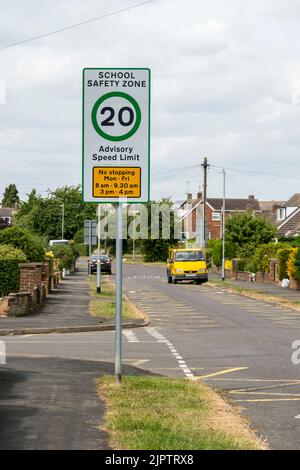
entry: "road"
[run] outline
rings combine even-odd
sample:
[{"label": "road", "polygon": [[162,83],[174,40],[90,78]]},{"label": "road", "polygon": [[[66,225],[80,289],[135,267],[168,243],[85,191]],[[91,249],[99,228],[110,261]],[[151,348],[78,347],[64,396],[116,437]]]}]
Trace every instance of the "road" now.
[{"label": "road", "polygon": [[[200,377],[213,387],[222,391],[234,405],[241,407],[244,414],[249,417],[252,427],[275,449],[300,449],[300,366],[292,365],[292,342],[300,338],[300,315],[295,311],[275,306],[269,303],[245,298],[218,288],[188,284],[168,285],[165,278],[165,270],[161,267],[137,265],[124,265],[124,290],[133,302],[149,316],[151,324],[144,329],[123,330],[123,354],[126,373],[136,373],[148,370],[156,374],[194,378]],[[46,357],[81,364],[77,377],[80,383],[84,369],[84,361],[92,370],[93,381],[104,370],[112,372],[114,352],[114,332],[61,334],[0,338],[6,342],[8,358],[6,369],[17,368],[17,361],[29,361],[37,367]],[[68,446],[75,449],[77,444],[71,441]],[[105,436],[98,436],[105,447]]]}]

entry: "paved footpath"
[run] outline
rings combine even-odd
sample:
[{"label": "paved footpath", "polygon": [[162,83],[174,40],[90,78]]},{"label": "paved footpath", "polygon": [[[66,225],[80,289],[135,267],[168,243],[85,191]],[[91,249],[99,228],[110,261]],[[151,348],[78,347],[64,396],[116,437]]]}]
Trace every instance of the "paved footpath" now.
[{"label": "paved footpath", "polygon": [[24,317],[0,317],[0,329],[8,329],[45,328],[87,326],[99,325],[102,322],[98,319],[92,317],[89,313],[89,303],[91,299],[89,286],[87,282],[87,269],[86,264],[81,260],[78,264],[78,270],[72,275],[63,280],[53,292],[47,298],[45,304],[32,315]]},{"label": "paved footpath", "polygon": [[[233,288],[235,286],[257,291],[261,293],[276,297],[280,299],[292,301],[300,301],[300,290],[295,290],[283,288],[274,284],[268,284],[255,282],[251,282],[238,280],[226,279],[226,283],[232,284]],[[221,276],[211,272],[209,276],[212,281],[217,280],[221,280]]]}]

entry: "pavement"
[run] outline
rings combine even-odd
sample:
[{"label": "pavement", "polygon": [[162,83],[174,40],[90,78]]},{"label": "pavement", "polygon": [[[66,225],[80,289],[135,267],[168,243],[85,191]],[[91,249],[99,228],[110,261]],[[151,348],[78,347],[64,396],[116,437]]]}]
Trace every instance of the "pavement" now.
[{"label": "pavement", "polygon": [[[9,357],[9,365],[0,367],[0,450],[93,450],[110,449],[107,433],[101,429],[105,408],[97,393],[97,380],[104,374],[113,374],[113,367],[111,363],[66,359],[55,357],[23,357]],[[142,374],[143,372],[126,367],[126,373]]]},{"label": "pavement", "polygon": [[[41,333],[68,333],[82,331],[100,331],[108,329],[114,329],[114,324],[110,321],[104,321],[90,315],[89,310],[89,304],[92,299],[89,285],[87,282],[87,262],[83,260],[79,260],[77,264],[77,271],[60,282],[57,288],[49,294],[44,304],[39,308],[32,315],[20,317],[8,317],[0,316],[0,335],[13,335]],[[126,326],[133,327],[142,325],[145,322],[141,321],[132,322],[124,322]]]},{"label": "pavement", "polygon": [[[278,297],[280,299],[291,301],[296,301],[300,302],[300,291],[291,289],[283,288],[274,284],[268,284],[256,282],[251,282],[239,280],[228,279],[226,279],[226,283],[232,284],[233,288],[234,286],[241,287],[247,289],[256,291],[260,293],[269,295],[274,297]],[[215,280],[221,280],[221,276],[214,273],[210,273],[210,280],[214,281]]]},{"label": "pavement", "polygon": [[[150,373],[158,375],[202,380],[221,392],[232,404],[239,407],[257,434],[268,441],[271,449],[300,449],[300,364],[292,360],[293,342],[300,339],[300,314],[294,310],[267,302],[244,297],[218,286],[214,288],[191,283],[167,284],[165,269],[160,267],[124,264],[124,291],[129,298],[150,317],[151,324],[144,328],[123,330],[123,374]],[[56,413],[49,413],[43,429],[41,424],[43,407],[63,400],[66,392],[66,410],[68,402],[81,403],[81,396],[95,397],[95,379],[108,371],[113,374],[114,348],[114,331],[104,331],[67,334],[33,335],[9,337],[0,337],[7,350],[7,365],[0,365],[0,377],[12,377],[8,395],[1,393],[5,406],[7,424],[11,438],[16,434],[23,421],[27,419],[19,439],[11,444],[19,448],[42,447],[35,432],[36,425],[40,430],[41,439],[48,426],[55,428]],[[58,445],[79,448],[81,438],[68,438],[69,431],[73,426],[72,415],[76,410],[69,413],[61,407],[60,412],[65,423],[62,429],[60,443],[53,443],[51,435],[44,441],[43,446]],[[43,383],[53,386],[53,402],[43,391]],[[108,449],[107,436],[98,435],[97,446]],[[95,422],[87,420],[78,421],[84,426],[93,428]],[[96,421],[101,422],[103,409],[99,400],[99,414]],[[90,372],[90,382],[83,379],[85,370]],[[28,407],[30,420],[22,411],[24,406]],[[36,375],[40,382],[39,386],[34,383]],[[60,389],[61,380],[65,373],[66,377]],[[19,400],[19,406],[15,409],[15,400]],[[59,390],[56,400],[54,390]]]}]

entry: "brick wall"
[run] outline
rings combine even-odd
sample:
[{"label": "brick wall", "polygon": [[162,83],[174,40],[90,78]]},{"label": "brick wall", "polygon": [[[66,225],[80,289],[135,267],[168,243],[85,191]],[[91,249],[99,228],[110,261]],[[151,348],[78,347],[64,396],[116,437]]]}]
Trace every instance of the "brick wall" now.
[{"label": "brick wall", "polygon": [[34,289],[39,287],[42,282],[42,263],[19,263],[20,271],[20,292],[34,292]]}]

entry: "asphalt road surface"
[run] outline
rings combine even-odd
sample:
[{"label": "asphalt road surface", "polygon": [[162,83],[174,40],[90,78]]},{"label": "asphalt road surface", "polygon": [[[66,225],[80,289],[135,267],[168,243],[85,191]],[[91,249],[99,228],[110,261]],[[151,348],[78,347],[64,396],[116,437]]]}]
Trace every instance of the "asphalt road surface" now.
[{"label": "asphalt road surface", "polygon": [[[300,338],[300,315],[295,311],[228,293],[220,288],[189,284],[167,285],[164,268],[139,265],[124,265],[124,291],[138,307],[146,312],[151,321],[150,327],[123,331],[123,353],[125,373],[133,374],[147,370],[156,374],[194,378],[200,377],[216,389],[222,390],[233,404],[241,407],[244,414],[249,417],[253,428],[275,449],[300,449],[300,366],[292,363],[292,343]],[[36,370],[53,359],[61,362],[61,370],[68,370],[70,360],[74,367],[65,378],[65,387],[72,378],[78,382],[75,395],[66,395],[67,399],[76,402],[83,393],[88,394],[94,407],[98,400],[99,414],[92,420],[78,418],[77,426],[93,427],[102,418],[101,403],[95,394],[95,379],[105,371],[113,372],[114,346],[114,332],[96,332],[94,333],[59,334],[0,338],[5,342],[8,355],[6,366],[0,366],[0,373],[4,367],[7,372],[18,373],[20,367],[28,371],[28,379],[25,371],[22,382],[11,380],[12,387],[9,397],[0,404],[8,409],[16,398],[22,400],[22,389],[26,380],[33,380],[31,369]],[[23,429],[23,434],[34,431],[36,422],[42,430],[38,416],[44,400],[44,394],[30,401],[30,393],[26,393],[27,405],[32,410],[27,414],[31,419],[31,429]],[[60,448],[80,448],[80,439],[65,438],[61,431]],[[90,447],[107,448],[106,436],[92,434]],[[44,372],[46,382],[56,385],[59,376],[57,367]],[[85,388],[81,386],[85,363],[90,374],[90,379]],[[16,444],[31,449],[34,439],[29,441],[24,439]],[[47,448],[47,440],[35,441],[35,448]],[[68,430],[70,415],[63,426]],[[16,419],[22,421],[22,416],[17,414]],[[55,418],[49,413],[50,422]],[[63,387],[59,392],[64,396]],[[57,445],[50,440],[50,445]]]}]

